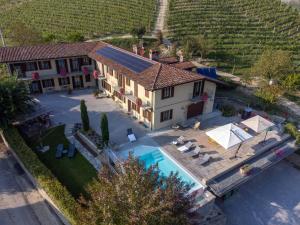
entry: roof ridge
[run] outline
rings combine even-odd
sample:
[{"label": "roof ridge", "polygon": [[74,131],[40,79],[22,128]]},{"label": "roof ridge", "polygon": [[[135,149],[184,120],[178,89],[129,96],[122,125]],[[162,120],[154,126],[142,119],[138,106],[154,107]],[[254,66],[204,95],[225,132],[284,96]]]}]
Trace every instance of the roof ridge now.
[{"label": "roof ridge", "polygon": [[157,64],[159,65],[159,68],[157,74],[156,73],[155,79],[153,83],[152,89],[154,90],[156,82],[157,82],[157,80],[162,68],[162,63]]}]

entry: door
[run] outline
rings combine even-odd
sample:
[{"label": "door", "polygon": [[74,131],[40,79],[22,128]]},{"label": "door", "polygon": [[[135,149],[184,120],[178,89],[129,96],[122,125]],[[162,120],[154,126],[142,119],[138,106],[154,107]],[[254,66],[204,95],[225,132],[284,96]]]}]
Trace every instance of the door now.
[{"label": "door", "polygon": [[31,84],[30,88],[30,92],[33,94],[37,94],[42,93],[42,91],[41,82],[39,81],[33,81]]},{"label": "door", "polygon": [[83,77],[81,76],[73,76],[72,79],[73,84],[73,88],[76,89],[83,88]]},{"label": "door", "polygon": [[199,103],[192,104],[189,106],[188,107],[187,115],[187,119],[201,115],[203,112],[204,102],[197,102]]}]

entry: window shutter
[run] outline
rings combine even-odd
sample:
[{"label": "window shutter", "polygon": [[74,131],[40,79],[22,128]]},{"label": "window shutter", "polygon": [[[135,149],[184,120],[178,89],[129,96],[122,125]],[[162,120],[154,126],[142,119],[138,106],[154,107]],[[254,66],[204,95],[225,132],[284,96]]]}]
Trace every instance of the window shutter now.
[{"label": "window shutter", "polygon": [[171,97],[175,96],[174,95],[174,87],[171,87]]},{"label": "window shutter", "polygon": [[165,97],[165,88],[163,88],[161,92],[162,92],[162,99],[166,98]]},{"label": "window shutter", "polygon": [[67,71],[67,74],[69,72],[67,60],[65,58],[64,62],[66,71]]},{"label": "window shutter", "polygon": [[67,77],[67,82],[69,86],[70,83],[70,79],[71,78]]},{"label": "window shutter", "polygon": [[58,61],[58,60],[55,61],[56,65],[57,72],[59,75],[60,71]]},{"label": "window shutter", "polygon": [[160,122],[163,122],[163,112],[161,112],[160,117]]},{"label": "window shutter", "polygon": [[170,119],[174,118],[173,117],[173,110],[170,110]]},{"label": "window shutter", "polygon": [[62,85],[61,78],[59,78],[58,80],[59,82],[60,87]]}]

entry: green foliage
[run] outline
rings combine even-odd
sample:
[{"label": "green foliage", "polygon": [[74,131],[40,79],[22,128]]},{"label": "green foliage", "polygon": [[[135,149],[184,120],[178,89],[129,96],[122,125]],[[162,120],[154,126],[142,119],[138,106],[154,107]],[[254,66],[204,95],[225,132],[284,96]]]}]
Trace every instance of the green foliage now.
[{"label": "green foliage", "polygon": [[109,134],[109,129],[107,116],[104,112],[101,117],[101,130],[103,143],[106,145],[108,145],[109,139],[110,139]]},{"label": "green foliage", "polygon": [[123,165],[122,169],[119,167],[119,173],[115,174],[111,174],[108,168],[103,168],[100,172],[98,180],[89,185],[88,190],[90,194],[90,198],[86,199],[82,198],[81,200],[83,207],[77,211],[81,219],[81,224],[98,225],[98,224],[123,225],[185,225],[190,224],[188,220],[188,211],[192,206],[194,202],[194,194],[188,194],[192,186],[185,183],[178,178],[177,174],[171,174],[169,177],[160,178],[158,167],[154,166],[147,169],[136,159],[129,155],[129,159]]},{"label": "green foliage", "polygon": [[3,131],[5,138],[11,147],[16,153],[30,173],[33,175],[36,180],[38,185],[48,194],[53,201],[59,208],[69,221],[74,225],[78,224],[78,217],[76,211],[78,204],[75,200],[70,194],[67,190],[57,179],[44,164],[40,162],[39,158],[37,156],[26,144],[16,128],[8,128]]},{"label": "green foliage", "polygon": [[255,95],[261,99],[266,105],[267,106],[276,103],[278,99],[282,94],[282,90],[279,86],[275,85],[270,85],[272,86],[267,85],[266,86],[260,87],[255,93]]},{"label": "green foliage", "polygon": [[252,68],[251,71],[252,76],[260,77],[263,78],[267,83],[271,80],[277,81],[278,82],[283,79],[287,76],[292,72],[293,72],[293,67],[290,55],[288,52],[280,50],[273,50],[269,49],[264,51]]},{"label": "green foliage", "polygon": [[9,76],[0,77],[0,127],[5,127],[8,125],[19,115],[26,112],[32,108],[33,104],[33,100],[29,93],[27,86],[24,82],[19,80],[15,77]]},{"label": "green foliage", "polygon": [[213,47],[212,43],[202,35],[199,35],[195,36],[189,37],[183,40],[183,44],[184,54],[189,58],[196,56],[200,56],[202,58],[206,58],[209,53]]},{"label": "green foliage", "polygon": [[147,27],[147,31],[153,28],[157,13],[156,0],[118,0],[114,1],[100,0],[74,0],[70,1],[64,0],[35,0],[27,1],[21,0],[23,4],[11,4],[8,10],[1,10],[1,3],[0,6],[0,25],[5,31],[10,28],[11,21],[22,21],[27,25],[36,29],[41,33],[48,32],[55,34],[60,40],[65,40],[69,33],[76,31],[88,38],[114,34],[128,34],[131,30],[137,24]]},{"label": "green foliage", "polygon": [[85,102],[85,100],[81,100],[80,103],[81,119],[83,127],[84,132],[85,131],[88,131],[90,129],[89,118],[86,105]]},{"label": "green foliage", "polygon": [[140,39],[142,39],[146,32],[146,30],[145,26],[140,26],[132,28],[131,33],[133,37]]},{"label": "green foliage", "polygon": [[226,117],[231,117],[236,115],[236,110],[234,106],[232,105],[223,105],[222,107],[221,105],[220,111],[221,111],[223,116]]},{"label": "green foliage", "polygon": [[299,145],[300,145],[300,133],[295,125],[296,124],[290,123],[289,123],[285,125],[285,131],[290,134],[290,135],[296,139],[296,144]]},{"label": "green foliage", "polygon": [[281,83],[283,88],[288,91],[293,91],[300,90],[300,74],[291,74],[287,76],[284,79],[283,78]]},{"label": "green foliage", "polygon": [[212,64],[231,73],[234,67],[235,74],[243,74],[246,70],[252,66],[264,49],[268,48],[279,49],[290,52],[292,56],[293,63],[296,67],[298,72],[300,72],[300,44],[299,40],[300,34],[300,17],[299,12],[284,4],[279,0],[182,0],[170,0],[169,13],[167,20],[169,38],[176,40],[181,40],[189,36],[203,35],[214,44],[213,51],[209,54],[208,58],[217,60]]},{"label": "green foliage", "polygon": [[77,32],[73,32],[69,34],[68,34],[66,38],[68,42],[83,42],[84,40],[84,36],[81,34]]},{"label": "green foliage", "polygon": [[14,44],[12,45],[23,46],[30,45],[34,45],[43,43],[43,39],[41,33],[34,29],[34,28],[27,25],[25,23],[13,20],[14,22],[11,23],[8,30],[7,31],[9,36],[9,40]]}]

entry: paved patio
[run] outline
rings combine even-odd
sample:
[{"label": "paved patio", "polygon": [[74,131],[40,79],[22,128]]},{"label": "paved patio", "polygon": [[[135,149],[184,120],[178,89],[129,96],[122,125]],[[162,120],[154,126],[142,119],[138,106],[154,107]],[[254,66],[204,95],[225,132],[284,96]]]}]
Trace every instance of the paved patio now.
[{"label": "paved patio", "polygon": [[[266,149],[287,137],[281,134],[276,130],[269,132],[265,143],[259,144],[264,138],[265,133],[262,133],[246,142],[242,146],[239,151],[236,158],[232,159],[237,149],[237,146],[227,150],[216,143],[209,141],[209,139],[205,132],[217,126],[223,125],[230,122],[237,122],[240,120],[235,117],[229,118],[219,117],[205,121],[200,131],[191,129],[165,132],[155,136],[154,139],[161,146],[180,163],[193,173],[197,178],[205,183],[210,180],[214,179],[218,176],[225,173],[230,169],[255,156],[261,153]],[[193,159],[188,152],[186,153],[182,153],[177,150],[177,146],[172,145],[171,142],[181,136],[185,136],[186,140],[194,143],[194,145],[201,145],[202,149],[202,154],[208,154],[212,156],[212,160],[203,165],[198,164],[199,159]]]},{"label": "paved patio", "polygon": [[37,98],[41,104],[46,110],[51,112],[51,119],[56,123],[72,124],[81,121],[80,114],[80,99],[85,99],[89,115],[91,128],[92,127],[96,132],[100,133],[100,117],[101,113],[106,113],[108,117],[111,141],[119,145],[123,144],[128,142],[127,135],[127,129],[132,128],[137,137],[140,138],[146,135],[149,130],[145,128],[141,125],[135,120],[126,114],[118,104],[109,98],[100,99],[96,99],[92,94],[92,89],[74,91],[72,95],[67,95],[69,94],[63,92],[47,94],[37,96]]}]

